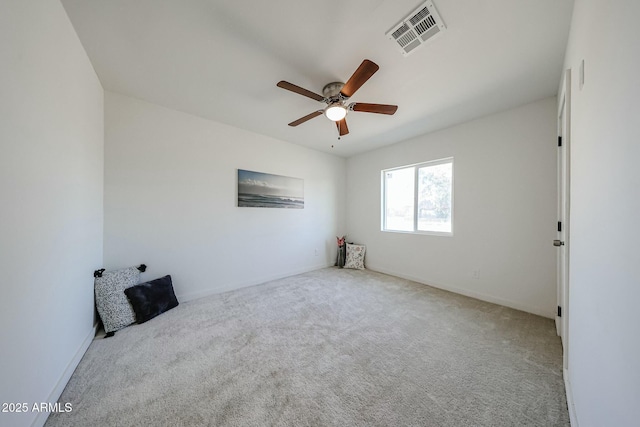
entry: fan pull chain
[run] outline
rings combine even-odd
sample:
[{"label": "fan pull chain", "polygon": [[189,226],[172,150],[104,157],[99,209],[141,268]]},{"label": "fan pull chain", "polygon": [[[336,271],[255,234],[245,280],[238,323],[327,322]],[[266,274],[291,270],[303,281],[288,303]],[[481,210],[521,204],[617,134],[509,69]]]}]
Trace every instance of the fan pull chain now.
[{"label": "fan pull chain", "polygon": [[[340,141],[341,137],[340,136],[340,122],[337,122],[338,132],[338,136],[337,140]],[[331,146],[332,150],[334,147],[333,143]]]}]

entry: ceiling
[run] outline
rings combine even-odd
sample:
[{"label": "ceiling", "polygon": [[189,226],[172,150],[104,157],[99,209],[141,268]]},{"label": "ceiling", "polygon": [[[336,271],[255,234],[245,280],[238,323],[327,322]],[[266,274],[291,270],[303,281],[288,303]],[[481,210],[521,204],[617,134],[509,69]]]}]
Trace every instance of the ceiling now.
[{"label": "ceiling", "polygon": [[[423,2],[419,0],[325,0],[318,2],[295,0],[61,0],[96,71],[104,89],[300,145],[346,157],[549,96],[557,93],[574,0],[434,0],[447,30],[405,58],[384,34]],[[336,126],[322,115],[294,128],[286,124],[324,106],[320,103],[275,86],[282,79],[321,94],[325,83],[347,80],[365,58],[377,63],[381,68],[349,101],[399,105],[395,116],[351,112],[347,117],[350,133],[339,140]]]}]

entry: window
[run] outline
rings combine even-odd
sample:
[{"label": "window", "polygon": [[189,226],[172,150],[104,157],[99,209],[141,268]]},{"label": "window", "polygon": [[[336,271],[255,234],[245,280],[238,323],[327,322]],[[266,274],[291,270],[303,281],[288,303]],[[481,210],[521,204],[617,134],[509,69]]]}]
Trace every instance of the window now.
[{"label": "window", "polygon": [[439,160],[382,171],[382,231],[410,232],[432,234],[452,234],[453,194],[453,158]]}]

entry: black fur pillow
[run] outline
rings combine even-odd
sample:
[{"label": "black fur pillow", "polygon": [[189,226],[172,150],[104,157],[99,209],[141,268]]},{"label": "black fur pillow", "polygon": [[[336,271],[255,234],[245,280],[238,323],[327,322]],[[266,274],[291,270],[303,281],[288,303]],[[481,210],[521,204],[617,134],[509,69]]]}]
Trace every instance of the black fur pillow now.
[{"label": "black fur pillow", "polygon": [[124,292],[129,300],[134,310],[136,317],[136,321],[139,325],[175,307],[179,304],[174,292],[172,284],[171,276],[169,275],[125,289]]}]

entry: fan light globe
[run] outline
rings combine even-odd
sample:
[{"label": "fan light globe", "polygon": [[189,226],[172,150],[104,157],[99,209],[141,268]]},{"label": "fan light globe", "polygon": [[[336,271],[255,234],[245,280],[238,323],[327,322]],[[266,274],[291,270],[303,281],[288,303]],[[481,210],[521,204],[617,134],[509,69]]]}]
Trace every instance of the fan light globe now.
[{"label": "fan light globe", "polygon": [[336,122],[341,120],[345,118],[347,111],[345,107],[339,104],[334,104],[329,106],[325,109],[325,113],[326,117],[332,121]]}]

